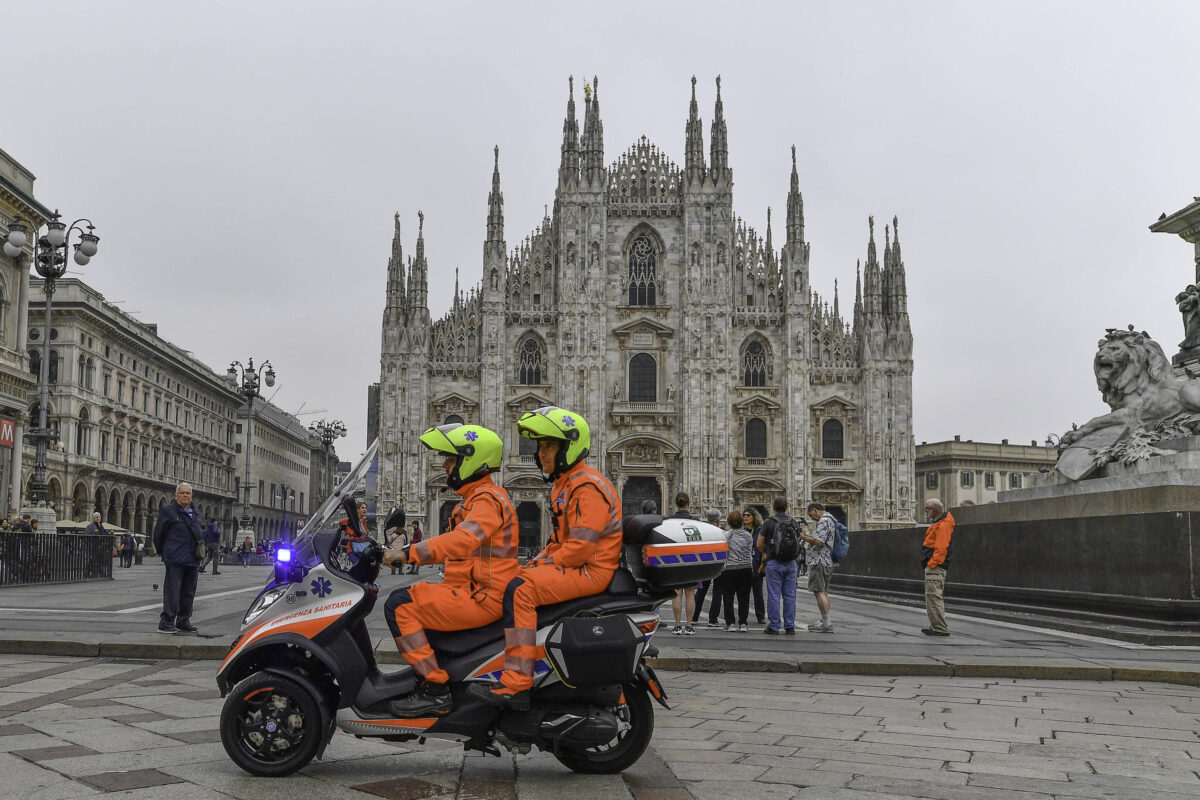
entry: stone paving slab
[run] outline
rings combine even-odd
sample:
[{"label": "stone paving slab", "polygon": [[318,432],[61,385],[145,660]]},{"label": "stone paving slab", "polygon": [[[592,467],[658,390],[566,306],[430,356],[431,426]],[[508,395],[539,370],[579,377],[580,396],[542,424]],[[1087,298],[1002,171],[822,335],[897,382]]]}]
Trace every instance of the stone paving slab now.
[{"label": "stone paving slab", "polygon": [[[455,743],[395,744],[336,735],[324,760],[285,780],[254,779],[234,767],[216,740],[221,701],[212,696],[213,663],[165,661],[134,680],[112,683],[126,673],[92,669],[86,660],[0,656],[0,670],[14,691],[40,680],[57,667],[66,686],[43,696],[45,704],[0,718],[0,739],[23,745],[0,753],[0,795],[32,799],[110,795],[126,798],[251,798],[428,797],[533,800],[565,797],[658,800],[824,798],[956,800],[1133,797],[1161,800],[1200,796],[1200,708],[1195,687],[1148,683],[793,673],[659,672],[672,698],[672,711],[656,710],[656,731],[648,754],[623,776],[575,776],[544,752],[498,758],[466,754]],[[1032,716],[1058,705],[1071,709],[1068,720]],[[147,667],[117,664],[120,669],[139,674]],[[132,685],[141,693],[113,695]],[[75,706],[54,698],[65,691]]]},{"label": "stone paving slab", "polygon": [[[1199,648],[1156,648],[1040,628],[954,616],[952,637],[934,641],[918,632],[926,624],[922,609],[837,596],[834,592],[834,634],[810,634],[802,625],[813,611],[806,595],[800,595],[797,636],[762,637],[760,625],[752,625],[750,634],[728,633],[701,623],[692,637],[674,637],[664,632],[655,638],[661,669],[707,671],[790,671],[794,673],[850,674],[1037,677],[1041,679],[1084,678],[1173,682],[1200,686]],[[219,576],[204,575],[201,582],[194,619],[201,628],[200,635],[165,637],[155,633],[162,567],[154,561],[131,569],[118,571],[110,582],[44,587],[9,587],[0,592],[0,653],[116,658],[221,659],[227,652],[246,606],[271,573],[268,567],[226,570]],[[399,663],[380,612],[367,621],[373,640],[385,642],[377,655],[382,663]],[[413,583],[415,576],[380,576],[383,593]],[[96,613],[55,613],[55,609],[94,609]]]}]

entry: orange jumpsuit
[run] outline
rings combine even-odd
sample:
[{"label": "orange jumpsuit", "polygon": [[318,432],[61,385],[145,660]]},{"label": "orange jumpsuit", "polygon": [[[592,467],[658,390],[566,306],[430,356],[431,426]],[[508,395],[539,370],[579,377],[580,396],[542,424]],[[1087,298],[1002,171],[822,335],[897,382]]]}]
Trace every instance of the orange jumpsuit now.
[{"label": "orange jumpsuit", "polygon": [[409,548],[409,564],[447,563],[442,584],[420,583],[394,591],[386,603],[387,619],[399,651],[420,678],[434,683],[447,683],[450,676],[438,666],[435,655],[425,636],[424,628],[447,631],[468,629],[483,626],[501,618],[503,592],[520,568],[517,560],[518,526],[515,511],[506,493],[486,475],[457,490],[463,499],[455,508],[448,532],[419,542]]},{"label": "orange jumpsuit", "polygon": [[536,644],[537,607],[602,592],[606,589],[619,563],[622,540],[622,512],[614,487],[602,474],[579,461],[555,480],[552,491],[555,528],[552,540],[544,550],[528,563],[505,590],[504,617],[506,628],[504,669],[501,679],[502,686],[515,692],[531,689],[535,661],[541,654]]}]

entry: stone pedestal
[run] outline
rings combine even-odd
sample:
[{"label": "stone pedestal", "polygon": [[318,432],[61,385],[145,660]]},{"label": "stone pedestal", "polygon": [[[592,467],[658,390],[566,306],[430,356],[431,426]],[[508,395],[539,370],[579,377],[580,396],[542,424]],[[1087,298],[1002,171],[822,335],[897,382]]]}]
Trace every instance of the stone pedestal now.
[{"label": "stone pedestal", "polygon": [[[1055,473],[1044,474],[1032,487],[999,493],[1000,503],[950,509],[957,522],[946,593],[950,606],[1015,615],[1040,615],[1050,620],[1071,620],[1102,635],[1118,635],[1119,629],[1143,631],[1120,638],[1161,643],[1200,644],[1200,436],[1159,444],[1173,452],[1128,464],[1109,463],[1092,478],[1072,482]],[[920,597],[923,589],[920,556],[924,528],[908,530],[852,533],[851,556],[837,568],[836,583],[871,595]]]},{"label": "stone pedestal", "polygon": [[21,509],[20,515],[29,514],[31,519],[37,521],[37,533],[57,533],[56,521],[57,521],[55,510],[52,506],[38,506],[27,505]]}]

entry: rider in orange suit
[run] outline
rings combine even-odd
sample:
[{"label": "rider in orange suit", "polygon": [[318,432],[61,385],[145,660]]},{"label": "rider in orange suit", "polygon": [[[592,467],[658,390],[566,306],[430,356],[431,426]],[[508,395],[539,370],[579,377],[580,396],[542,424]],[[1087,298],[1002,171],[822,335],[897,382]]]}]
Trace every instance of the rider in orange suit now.
[{"label": "rider in orange suit", "polygon": [[528,709],[535,662],[541,654],[536,644],[537,607],[604,592],[619,564],[622,536],[622,512],[613,486],[602,474],[583,463],[590,444],[589,428],[581,415],[555,407],[546,407],[524,414],[517,424],[521,435],[538,440],[538,459],[542,469],[553,482],[552,497],[555,528],[552,541],[509,583],[504,595],[505,659],[500,685],[490,687],[476,682],[467,691],[493,705],[521,710]]},{"label": "rider in orange suit", "polygon": [[384,563],[424,564],[446,562],[444,581],[439,584],[420,583],[394,591],[386,602],[387,620],[401,654],[423,681],[413,693],[391,704],[392,712],[403,718],[447,714],[453,709],[448,673],[440,668],[424,629],[450,631],[481,627],[500,619],[505,588],[518,572],[517,552],[518,530],[516,515],[507,493],[493,483],[489,473],[500,467],[503,443],[495,433],[479,426],[451,424],[428,430],[419,440],[431,449],[448,455],[444,462],[449,485],[464,498],[455,509],[448,532],[402,549],[385,551]]}]

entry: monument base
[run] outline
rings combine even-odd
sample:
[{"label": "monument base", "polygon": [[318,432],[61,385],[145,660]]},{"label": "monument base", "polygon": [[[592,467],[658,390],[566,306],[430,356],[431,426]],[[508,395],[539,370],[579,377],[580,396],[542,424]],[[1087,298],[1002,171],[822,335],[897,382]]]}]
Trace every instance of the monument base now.
[{"label": "monument base", "polygon": [[55,510],[52,506],[44,505],[27,505],[20,510],[20,516],[28,514],[32,520],[37,520],[37,533],[57,533],[57,518]]},{"label": "monument base", "polygon": [[[1093,632],[1097,635],[1163,644],[1200,644],[1200,437],[1171,442],[1172,452],[1126,465],[1108,464],[1093,478],[1071,483],[1052,473],[1030,488],[1000,493],[1001,502],[950,509],[956,520],[946,593],[949,609],[1011,619],[1026,616],[1035,624]],[[886,532],[853,532],[851,554],[837,569],[834,583],[852,594],[918,600],[924,592],[920,556],[924,527]]]}]

